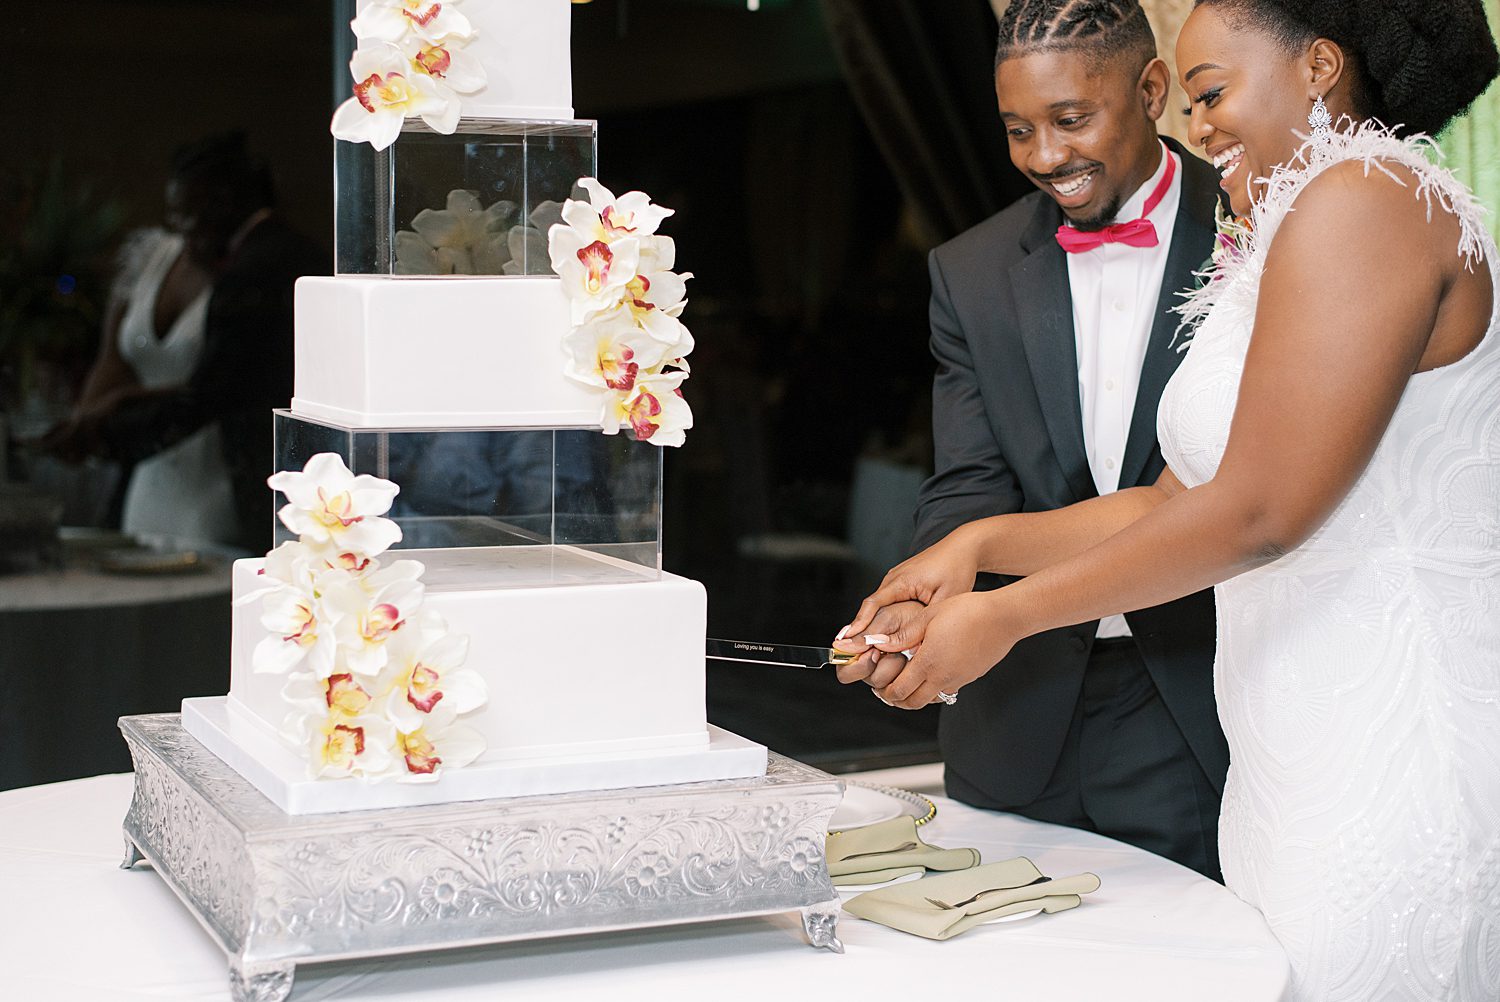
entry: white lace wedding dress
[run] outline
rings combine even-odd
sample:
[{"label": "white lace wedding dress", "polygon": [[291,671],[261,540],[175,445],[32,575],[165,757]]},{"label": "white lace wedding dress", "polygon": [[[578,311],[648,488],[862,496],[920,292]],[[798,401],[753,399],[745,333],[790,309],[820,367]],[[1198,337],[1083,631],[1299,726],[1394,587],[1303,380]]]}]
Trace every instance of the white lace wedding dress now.
[{"label": "white lace wedding dress", "polygon": [[[1500,305],[1482,342],[1460,362],[1413,376],[1370,464],[1343,502],[1311,539],[1283,558],[1217,586],[1218,638],[1214,688],[1232,759],[1221,814],[1220,847],[1226,882],[1235,893],[1261,910],[1290,957],[1297,1001],[1500,1000],[1500,332]],[[1246,251],[1191,297],[1183,312],[1197,325],[1186,357],[1160,402],[1159,434],[1165,458],[1185,485],[1211,480],[1223,454],[1253,323],[1265,253],[1294,199],[1311,178],[1339,160],[1364,159],[1370,185],[1398,183],[1380,164],[1402,164],[1414,171],[1433,213],[1454,212],[1464,227],[1457,253],[1491,274],[1500,301],[1496,248],[1467,189],[1424,157],[1420,146],[1365,127],[1311,143],[1298,169],[1280,171],[1262,195]],[[1337,359],[1309,360],[1337,380]]]}]

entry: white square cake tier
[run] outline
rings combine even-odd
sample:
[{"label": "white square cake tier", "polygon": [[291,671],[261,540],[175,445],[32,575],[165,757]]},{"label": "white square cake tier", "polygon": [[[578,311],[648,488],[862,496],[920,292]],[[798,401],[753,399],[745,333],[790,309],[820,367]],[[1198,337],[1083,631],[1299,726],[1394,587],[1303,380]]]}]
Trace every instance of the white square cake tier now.
[{"label": "white square cake tier", "polygon": [[[764,770],[765,748],[744,742],[732,749],[710,742],[705,703],[706,592],[698,582],[569,546],[512,546],[482,548],[391,551],[383,560],[414,559],[424,563],[425,609],[442,614],[451,631],[469,636],[468,668],[478,671],[487,683],[488,702],[462,720],[485,738],[487,749],[480,759],[449,776],[472,771],[494,771],[491,782],[457,779],[438,794],[285,794],[312,811],[374,806],[371,796],[394,805],[710,779],[742,778]],[[216,735],[280,774],[263,750],[274,745],[300,767],[299,750],[278,734],[289,710],[282,696],[286,676],[253,672],[253,649],[268,632],[260,623],[261,602],[253,600],[233,607],[230,690]],[[261,559],[246,559],[233,565],[234,598],[262,589]],[[343,780],[306,781],[313,787],[340,786],[373,790],[381,787],[444,786],[446,777],[435,784],[366,784]],[[184,704],[185,726],[201,740],[209,719],[201,710],[195,725]],[[348,806],[306,806],[350,801]]]},{"label": "white square cake tier", "polygon": [[602,409],[602,393],[566,376],[563,340],[571,328],[568,304],[557,277],[407,277],[347,276],[299,278],[295,293],[295,367],[293,413],[355,428],[545,428],[598,425]]}]

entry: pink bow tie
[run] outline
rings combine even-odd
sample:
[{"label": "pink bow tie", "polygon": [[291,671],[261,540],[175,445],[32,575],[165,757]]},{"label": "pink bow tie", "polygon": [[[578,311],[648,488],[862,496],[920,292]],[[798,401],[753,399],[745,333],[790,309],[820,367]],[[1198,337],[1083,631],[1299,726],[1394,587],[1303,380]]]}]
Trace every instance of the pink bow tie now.
[{"label": "pink bow tie", "polygon": [[1153,247],[1159,245],[1159,238],[1155,227],[1148,217],[1166,195],[1175,175],[1175,159],[1167,152],[1167,168],[1161,180],[1146,202],[1140,218],[1123,223],[1112,224],[1096,231],[1084,231],[1065,225],[1058,227],[1056,238],[1063,249],[1070,254],[1088,252],[1108,243],[1118,243],[1141,248]]}]

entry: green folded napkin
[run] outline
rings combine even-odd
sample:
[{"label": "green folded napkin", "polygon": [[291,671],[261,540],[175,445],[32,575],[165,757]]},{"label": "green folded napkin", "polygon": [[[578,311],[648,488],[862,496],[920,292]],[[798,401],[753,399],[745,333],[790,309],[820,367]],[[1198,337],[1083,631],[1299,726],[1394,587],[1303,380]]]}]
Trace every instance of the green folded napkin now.
[{"label": "green folded napkin", "polygon": [[[1019,858],[865,892],[843,903],[845,912],[908,933],[936,940],[946,940],[981,924],[1028,911],[1041,910],[1049,914],[1079,906],[1082,895],[1099,889],[1099,877],[1088,873],[1037,883],[1043,876],[1029,859]],[[956,907],[944,908],[932,902],[945,902]]]},{"label": "green folded napkin", "polygon": [[952,871],[976,867],[980,862],[980,853],[973,848],[944,849],[924,843],[917,832],[916,819],[908,815],[876,824],[829,835],[825,851],[833,883],[840,886],[874,884],[929,870]]}]

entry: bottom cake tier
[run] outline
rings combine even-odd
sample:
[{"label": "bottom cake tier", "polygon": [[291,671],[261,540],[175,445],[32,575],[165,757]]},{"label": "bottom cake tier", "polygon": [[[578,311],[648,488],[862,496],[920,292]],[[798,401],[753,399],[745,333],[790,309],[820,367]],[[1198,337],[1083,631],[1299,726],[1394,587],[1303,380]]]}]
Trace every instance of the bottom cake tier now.
[{"label": "bottom cake tier", "polygon": [[568,546],[517,546],[473,549],[403,550],[398,555],[424,563],[425,607],[442,615],[451,631],[469,636],[467,667],[482,675],[490,696],[484,706],[463,719],[485,739],[486,751],[472,763],[427,782],[310,777],[301,748],[280,733],[288,711],[282,675],[256,673],[251,665],[255,647],[267,634],[257,601],[237,601],[262,588],[261,559],[235,563],[230,692],[227,697],[184,702],[184,727],[290,814],[749,777],[764,773],[766,748],[722,732],[709,733],[705,707],[706,593],[697,582]]}]

